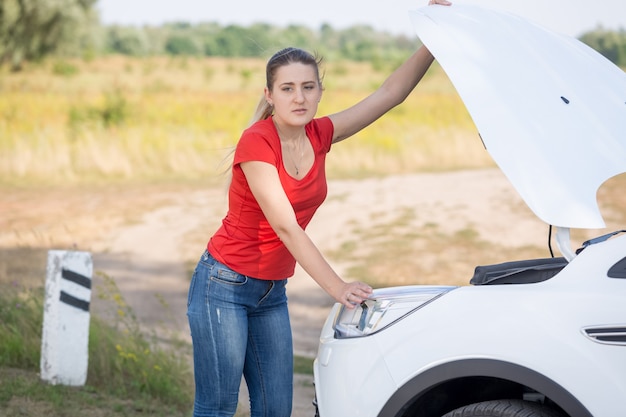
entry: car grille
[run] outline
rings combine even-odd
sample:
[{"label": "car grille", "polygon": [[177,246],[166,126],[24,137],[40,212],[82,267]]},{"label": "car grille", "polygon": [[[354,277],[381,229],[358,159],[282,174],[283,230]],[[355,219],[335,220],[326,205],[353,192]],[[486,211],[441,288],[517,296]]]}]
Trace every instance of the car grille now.
[{"label": "car grille", "polygon": [[587,328],[583,329],[584,333],[591,339],[599,343],[615,345],[621,345],[626,346],[626,326],[620,326],[618,327],[599,327]]}]

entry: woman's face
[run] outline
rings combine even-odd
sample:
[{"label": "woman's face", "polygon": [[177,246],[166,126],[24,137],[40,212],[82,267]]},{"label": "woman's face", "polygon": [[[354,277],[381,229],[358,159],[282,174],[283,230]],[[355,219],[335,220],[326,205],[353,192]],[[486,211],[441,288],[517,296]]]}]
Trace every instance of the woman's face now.
[{"label": "woman's face", "polygon": [[322,95],[322,91],[316,70],[313,66],[300,63],[291,63],[277,69],[273,86],[271,91],[266,88],[265,92],[266,100],[274,106],[274,120],[280,123],[291,126],[303,126],[313,119],[317,111],[318,105]]}]

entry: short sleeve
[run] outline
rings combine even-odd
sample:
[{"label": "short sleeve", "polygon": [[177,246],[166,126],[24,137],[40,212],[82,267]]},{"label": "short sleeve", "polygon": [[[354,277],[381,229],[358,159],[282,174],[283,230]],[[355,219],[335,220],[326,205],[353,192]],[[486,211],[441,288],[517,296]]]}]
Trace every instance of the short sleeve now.
[{"label": "short sleeve", "polygon": [[274,145],[276,141],[271,132],[266,129],[262,129],[261,126],[254,126],[244,131],[236,147],[234,156],[233,165],[237,165],[243,162],[252,161],[257,161],[266,162],[273,165],[278,165],[278,155]]},{"label": "short sleeve", "polygon": [[329,152],[331,148],[334,131],[334,126],[331,119],[328,116],[317,119],[314,119],[314,124],[313,122],[312,127],[315,131],[314,136],[319,138],[320,147],[325,153]]}]

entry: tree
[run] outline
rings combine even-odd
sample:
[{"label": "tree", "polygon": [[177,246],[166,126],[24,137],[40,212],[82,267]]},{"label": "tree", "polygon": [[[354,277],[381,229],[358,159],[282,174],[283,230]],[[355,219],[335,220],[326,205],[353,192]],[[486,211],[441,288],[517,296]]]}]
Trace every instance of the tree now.
[{"label": "tree", "polygon": [[165,50],[168,54],[173,55],[190,55],[188,56],[198,55],[199,49],[190,37],[183,36],[177,35],[173,35],[168,37],[165,44]]},{"label": "tree", "polygon": [[145,30],[133,27],[113,26],[108,28],[107,35],[107,50],[111,52],[134,56],[138,56],[147,55],[148,51]]},{"label": "tree", "polygon": [[9,63],[13,70],[19,70],[24,60],[39,60],[50,54],[60,50],[66,42],[75,43],[77,37],[85,35],[80,29],[97,20],[94,7],[97,0],[1,0],[0,5],[0,64]]},{"label": "tree", "polygon": [[600,53],[615,64],[624,67],[626,66],[626,30],[622,29],[618,31],[607,30],[599,26],[596,30],[583,34],[580,38],[580,40]]}]

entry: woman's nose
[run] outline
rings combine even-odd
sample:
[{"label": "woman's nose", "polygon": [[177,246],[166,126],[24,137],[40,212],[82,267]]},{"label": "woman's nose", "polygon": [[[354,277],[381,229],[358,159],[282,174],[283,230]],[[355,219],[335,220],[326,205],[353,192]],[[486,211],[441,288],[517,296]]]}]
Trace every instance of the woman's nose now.
[{"label": "woman's nose", "polygon": [[304,101],[304,99],[305,95],[303,90],[301,89],[296,89],[295,100],[296,102],[300,103]]}]

